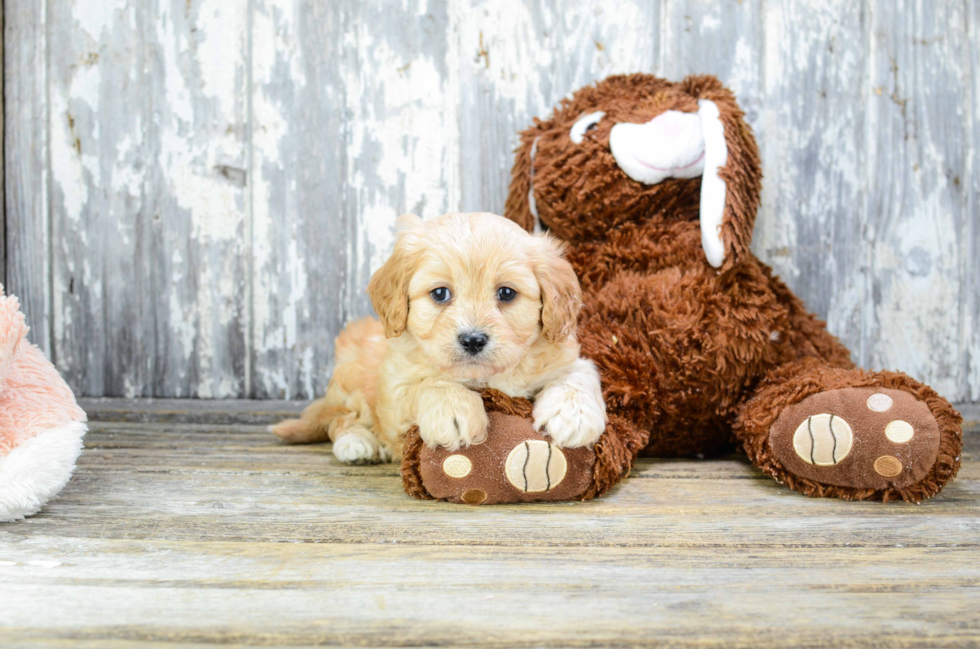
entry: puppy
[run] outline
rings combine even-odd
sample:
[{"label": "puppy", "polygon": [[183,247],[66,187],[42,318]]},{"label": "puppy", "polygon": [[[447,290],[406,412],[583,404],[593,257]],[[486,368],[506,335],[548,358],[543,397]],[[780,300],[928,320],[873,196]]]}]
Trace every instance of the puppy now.
[{"label": "puppy", "polygon": [[399,233],[390,259],[372,277],[367,290],[380,320],[366,319],[351,323],[336,339],[335,370],[325,396],[311,404],[298,419],[283,421],[272,431],[288,442],[303,443],[332,440],[335,457],[346,463],[370,463],[400,458],[406,432],[417,424],[424,444],[453,450],[485,441],[488,419],[477,388],[492,387],[512,397],[534,398],[534,425],[561,447],[589,446],[598,440],[607,422],[598,373],[592,362],[581,358],[575,332],[582,294],[574,272],[551,235],[531,235],[506,218],[487,213],[454,213],[427,222],[411,214],[398,219]]}]

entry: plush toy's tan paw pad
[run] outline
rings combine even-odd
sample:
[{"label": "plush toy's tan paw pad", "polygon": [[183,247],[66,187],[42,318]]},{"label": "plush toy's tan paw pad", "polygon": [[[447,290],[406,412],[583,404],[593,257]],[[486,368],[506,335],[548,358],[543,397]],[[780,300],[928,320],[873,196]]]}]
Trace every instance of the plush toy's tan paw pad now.
[{"label": "plush toy's tan paw pad", "polygon": [[833,466],[844,460],[851,450],[853,443],[853,432],[845,420],[832,414],[822,413],[809,416],[797,429],[793,437],[794,448],[799,458],[810,465],[821,466]]},{"label": "plush toy's tan paw pad", "polygon": [[915,484],[926,476],[937,460],[940,440],[939,426],[926,404],[900,390],[867,388],[847,388],[819,393],[785,409],[770,428],[770,444],[776,457],[790,473],[822,484],[863,489],[903,488]]},{"label": "plush toy's tan paw pad", "polygon": [[488,434],[486,442],[450,452],[443,448],[422,447],[419,457],[419,473],[426,491],[435,498],[463,504],[487,504],[574,499],[581,496],[591,484],[595,455],[591,447],[562,449],[535,431],[531,418],[490,412]]},{"label": "plush toy's tan paw pad", "polygon": [[505,474],[511,485],[525,493],[538,493],[550,491],[560,485],[566,474],[567,462],[561,449],[551,442],[540,440],[525,440],[512,449],[505,463]]}]

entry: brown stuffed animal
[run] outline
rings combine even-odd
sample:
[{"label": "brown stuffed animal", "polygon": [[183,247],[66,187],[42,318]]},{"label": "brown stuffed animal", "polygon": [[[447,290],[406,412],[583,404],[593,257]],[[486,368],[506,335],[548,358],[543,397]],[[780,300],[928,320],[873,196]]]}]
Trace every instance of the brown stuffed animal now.
[{"label": "brown stuffed animal", "polygon": [[537,219],[568,244],[567,255],[582,282],[585,304],[578,323],[583,355],[595,361],[601,374],[611,424],[595,449],[599,471],[582,497],[598,496],[628,470],[637,452],[660,456],[717,453],[737,441],[754,464],[781,483],[810,496],[917,501],[937,494],[959,468],[962,439],[960,415],[938,393],[902,373],[856,370],[847,350],[749,248],[760,195],[761,172],[756,142],[732,93],[711,76],[696,76],[674,83],[646,74],[613,77],[580,90],[521,135],[505,215],[531,231]]}]

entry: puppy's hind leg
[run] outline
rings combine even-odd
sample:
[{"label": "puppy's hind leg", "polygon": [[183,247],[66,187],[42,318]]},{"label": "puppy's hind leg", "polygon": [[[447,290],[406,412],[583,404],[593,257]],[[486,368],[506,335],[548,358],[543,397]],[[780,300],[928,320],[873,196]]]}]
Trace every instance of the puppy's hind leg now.
[{"label": "puppy's hind leg", "polygon": [[391,461],[391,455],[387,448],[381,445],[376,436],[368,429],[359,425],[353,425],[340,433],[333,445],[333,453],[338,460],[347,464],[370,464]]},{"label": "puppy's hind leg", "polygon": [[346,464],[391,461],[391,454],[372,432],[375,428],[374,414],[378,368],[388,346],[381,327],[377,320],[366,318],[349,324],[336,339],[336,365],[325,396],[311,403],[303,412],[299,419],[288,420],[271,427],[271,431],[288,443],[312,443],[330,440],[334,442],[334,455]]},{"label": "puppy's hind leg", "polygon": [[334,441],[333,452],[339,461],[349,464],[362,464],[391,461],[391,455],[371,431],[373,424],[370,408],[359,394],[347,394],[335,384],[331,384],[326,396],[311,403],[303,412],[300,418],[287,420],[270,427],[271,431],[288,443],[298,444],[322,442],[330,440]]},{"label": "puppy's hind leg", "polygon": [[354,409],[332,421],[330,427],[330,437],[333,441],[333,453],[338,460],[347,464],[365,464],[391,462],[392,458],[391,452],[381,443],[372,431],[373,425],[373,419],[369,410],[362,399]]}]

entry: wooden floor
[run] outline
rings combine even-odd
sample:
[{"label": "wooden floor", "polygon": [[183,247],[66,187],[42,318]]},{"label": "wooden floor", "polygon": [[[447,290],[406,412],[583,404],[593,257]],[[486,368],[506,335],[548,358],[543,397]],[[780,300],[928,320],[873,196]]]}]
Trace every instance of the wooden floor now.
[{"label": "wooden floor", "polygon": [[262,427],[292,405],[236,404],[87,402],[93,421],[75,477],[58,500],[37,517],[0,527],[0,646],[56,646],[127,647],[141,644],[487,646],[603,646],[794,647],[825,646],[970,647],[980,643],[980,431],[973,420],[960,477],[936,498],[919,506],[809,499],[780,487],[736,456],[717,460],[644,460],[612,494],[593,502],[479,508],[418,501],[403,494],[396,466],[346,467],[335,462],[328,446],[287,447],[274,440]]}]

